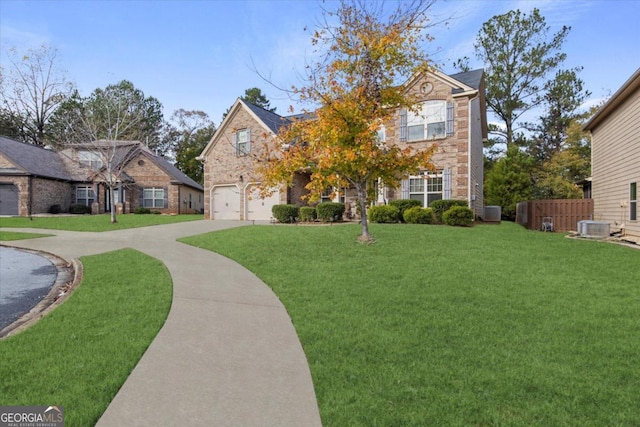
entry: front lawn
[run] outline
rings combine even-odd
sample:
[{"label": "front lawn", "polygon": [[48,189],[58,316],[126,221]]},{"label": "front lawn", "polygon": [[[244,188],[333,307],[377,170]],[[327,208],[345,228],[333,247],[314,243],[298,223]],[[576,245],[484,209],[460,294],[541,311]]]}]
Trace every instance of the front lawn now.
[{"label": "front lawn", "polygon": [[66,215],[39,217],[16,217],[0,218],[0,227],[56,229],[60,230],[77,231],[85,231],[98,232],[167,224],[189,221],[200,220],[204,219],[202,214],[163,215],[145,214],[121,214],[116,217],[117,223],[113,224],[110,221],[110,214],[101,214],[99,215],[80,215],[70,216]]},{"label": "front lawn", "polygon": [[0,228],[0,241],[10,241],[26,239],[38,238],[43,237],[48,237],[52,235],[50,234],[28,233],[4,231]]},{"label": "front lawn", "polygon": [[162,326],[168,314],[172,298],[171,278],[163,263],[130,248],[109,253],[81,258],[84,268],[84,277],[81,284],[67,301],[25,331],[0,342],[0,405],[59,405],[64,407],[66,426],[94,426]]},{"label": "front lawn", "polygon": [[640,250],[599,242],[571,240],[559,234],[528,231],[511,223],[463,228],[417,225],[371,225],[377,244],[369,246],[354,243],[360,227],[355,225],[317,227],[289,226],[243,227],[182,239],[186,243],[213,250],[240,262],[273,288],[290,313],[309,361],[324,426],[471,426],[498,425],[521,426],[637,426],[640,412]]}]

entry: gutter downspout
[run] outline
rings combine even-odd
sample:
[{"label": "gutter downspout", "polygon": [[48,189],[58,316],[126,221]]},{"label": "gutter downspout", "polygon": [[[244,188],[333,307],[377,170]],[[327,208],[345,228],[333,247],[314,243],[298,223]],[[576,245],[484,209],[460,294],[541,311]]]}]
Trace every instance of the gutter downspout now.
[{"label": "gutter downspout", "polygon": [[30,220],[33,220],[32,215],[33,194],[33,176],[29,174],[28,181],[28,196],[29,194],[28,201],[27,210],[28,216]]},{"label": "gutter downspout", "polygon": [[476,210],[476,204],[477,196],[473,198],[474,194],[473,194],[476,190],[475,186],[472,186],[472,161],[472,147],[471,143],[472,139],[472,102],[479,98],[479,91],[476,91],[476,96],[469,98],[468,119],[468,185],[468,195],[469,201],[472,205],[472,209],[474,212],[474,220],[477,215]]}]

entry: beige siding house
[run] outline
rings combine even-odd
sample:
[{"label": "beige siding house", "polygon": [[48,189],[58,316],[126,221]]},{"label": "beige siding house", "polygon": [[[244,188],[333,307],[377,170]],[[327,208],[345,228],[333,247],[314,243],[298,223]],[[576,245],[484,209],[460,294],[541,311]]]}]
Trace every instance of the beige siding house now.
[{"label": "beige siding house", "polygon": [[[383,204],[395,199],[408,198],[421,200],[425,208],[436,199],[464,199],[480,218],[483,214],[483,141],[487,136],[486,111],[483,70],[447,75],[435,70],[414,78],[405,84],[407,90],[417,95],[420,103],[418,112],[399,110],[392,121],[381,128],[380,137],[386,143],[425,149],[437,143],[438,149],[432,160],[435,167],[405,179],[400,188],[389,188],[380,183],[377,203]],[[305,187],[310,177],[302,171],[294,176],[292,188],[277,188],[268,199],[261,199],[257,193],[260,183],[255,171],[256,163],[265,142],[277,137],[280,127],[288,124],[293,117],[284,117],[238,99],[213,137],[199,157],[204,163],[205,219],[270,220],[272,205],[285,203],[305,205],[304,197],[308,192]],[[333,193],[334,200],[347,204],[347,212],[356,212],[356,191],[345,189]],[[328,201],[329,197],[322,197],[322,201]]]},{"label": "beige siding house", "polygon": [[634,74],[590,120],[585,126],[585,130],[590,130],[592,137],[592,197],[594,201],[594,220],[610,222],[612,230],[620,230],[631,239],[640,243],[640,210],[638,200],[640,192],[640,68]]}]

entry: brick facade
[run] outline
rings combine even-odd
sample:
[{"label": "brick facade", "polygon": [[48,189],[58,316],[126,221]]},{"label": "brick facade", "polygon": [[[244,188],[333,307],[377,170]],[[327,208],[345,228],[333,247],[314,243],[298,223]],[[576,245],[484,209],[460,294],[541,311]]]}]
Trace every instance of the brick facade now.
[{"label": "brick facade", "polygon": [[[453,105],[453,134],[445,137],[412,141],[400,141],[400,111],[389,123],[385,123],[385,133],[386,143],[421,150],[429,148],[435,144],[438,148],[432,159],[433,166],[439,171],[447,171],[448,194],[450,198],[467,200],[477,216],[483,216],[483,161],[482,142],[486,135],[486,108],[484,104],[484,82],[481,69],[464,76],[474,87],[438,72],[429,73],[413,80],[407,87],[407,91],[419,102],[438,100]],[[255,170],[256,164],[255,157],[260,157],[260,151],[268,138],[274,138],[273,124],[277,118],[264,112],[256,112],[255,107],[238,100],[216,134],[203,152],[204,164],[205,197],[204,210],[206,219],[215,219],[211,209],[213,192],[223,187],[233,186],[239,193],[240,205],[238,219],[245,219],[245,196],[242,192],[247,182],[256,182]],[[309,194],[304,187],[309,181],[309,176],[303,173],[294,175],[292,187],[280,192],[280,203],[293,203],[301,206],[305,204],[302,197]],[[237,154],[234,145],[234,134],[241,129],[249,129],[251,134],[251,156]],[[403,197],[402,188],[386,188],[382,193],[380,204]],[[358,196],[350,188],[342,200],[354,207]]]},{"label": "brick facade", "polygon": [[[91,208],[91,213],[104,213],[114,208],[120,213],[130,213],[142,204],[144,188],[161,188],[167,193],[162,202],[167,204],[162,208],[152,208],[162,213],[171,214],[202,213],[204,205],[204,196],[202,190],[195,188],[196,184],[172,166],[158,160],[146,149],[137,149],[132,159],[126,159],[121,177],[123,181],[119,189],[119,204],[112,206],[109,188],[105,183],[95,182],[90,168],[81,166],[78,160],[78,150],[74,147],[55,154],[47,153],[48,156],[59,156],[61,168],[65,170],[59,176],[70,176],[76,179],[56,179],[40,176],[32,171],[26,171],[0,152],[0,183],[7,185],[13,184],[18,189],[18,215],[24,216],[49,212],[52,205],[60,205],[60,212],[68,212],[70,206],[76,203],[76,190],[78,186],[88,186],[94,189],[94,198]],[[27,157],[32,147],[19,148],[18,152],[24,151]],[[17,142],[8,142],[16,155]],[[125,142],[127,146],[135,148],[137,143]]]}]

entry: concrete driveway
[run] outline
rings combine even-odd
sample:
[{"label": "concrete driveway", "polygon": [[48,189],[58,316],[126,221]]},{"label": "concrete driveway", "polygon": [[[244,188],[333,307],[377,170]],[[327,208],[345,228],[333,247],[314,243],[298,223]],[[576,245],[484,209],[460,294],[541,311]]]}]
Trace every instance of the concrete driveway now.
[{"label": "concrete driveway", "polygon": [[[51,252],[68,260],[128,247],[135,249],[161,260],[167,267],[173,279],[173,301],[167,321],[97,424],[101,427],[176,425],[211,426],[320,426],[321,422],[308,364],[292,323],[284,307],[269,287],[242,266],[217,254],[176,242],[176,238],[250,224],[236,221],[202,221],[190,222],[98,233],[47,230],[53,237],[8,242],[4,244]],[[38,232],[42,229],[7,229],[13,231]]]}]

